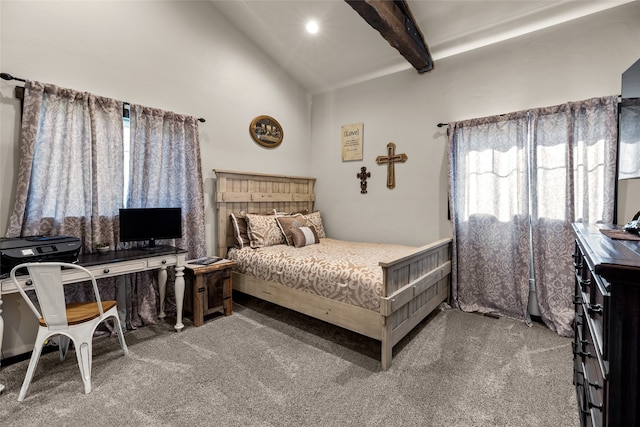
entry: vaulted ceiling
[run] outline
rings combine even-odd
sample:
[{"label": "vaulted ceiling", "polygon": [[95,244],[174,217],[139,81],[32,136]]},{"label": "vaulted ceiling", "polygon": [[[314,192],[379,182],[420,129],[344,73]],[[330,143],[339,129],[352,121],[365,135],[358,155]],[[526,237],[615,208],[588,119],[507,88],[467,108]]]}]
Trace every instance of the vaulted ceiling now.
[{"label": "vaulted ceiling", "polygon": [[[242,0],[227,1],[211,0],[215,7],[263,51],[313,95],[413,67],[411,64],[344,0],[300,0],[296,1]],[[441,1],[407,0],[407,4],[422,34],[437,68],[438,60],[585,16],[627,3],[633,0],[605,1],[539,1],[455,0]],[[306,21],[315,19],[320,27],[317,35],[305,32]]]}]

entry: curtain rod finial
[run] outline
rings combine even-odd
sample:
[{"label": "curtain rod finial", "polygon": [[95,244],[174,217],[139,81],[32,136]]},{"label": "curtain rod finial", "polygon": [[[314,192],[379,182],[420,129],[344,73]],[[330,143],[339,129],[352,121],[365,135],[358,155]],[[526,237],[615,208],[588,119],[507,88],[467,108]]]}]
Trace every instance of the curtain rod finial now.
[{"label": "curtain rod finial", "polygon": [[8,81],[15,80],[25,82],[25,80],[20,78],[15,77],[10,74],[6,73],[0,73],[0,78],[1,78]]}]

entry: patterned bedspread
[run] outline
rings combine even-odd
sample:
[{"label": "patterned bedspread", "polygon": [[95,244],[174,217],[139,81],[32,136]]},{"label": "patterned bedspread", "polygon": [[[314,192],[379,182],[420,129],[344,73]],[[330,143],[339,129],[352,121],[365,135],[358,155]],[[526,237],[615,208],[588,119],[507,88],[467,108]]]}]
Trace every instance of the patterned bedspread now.
[{"label": "patterned bedspread", "polygon": [[294,288],[374,311],[379,312],[379,298],[382,293],[382,269],[378,263],[415,249],[409,246],[342,241],[323,237],[319,243],[299,248],[285,245],[276,245],[254,249],[246,247],[242,249],[231,249],[227,257],[238,262],[236,271],[268,281],[275,282]]}]

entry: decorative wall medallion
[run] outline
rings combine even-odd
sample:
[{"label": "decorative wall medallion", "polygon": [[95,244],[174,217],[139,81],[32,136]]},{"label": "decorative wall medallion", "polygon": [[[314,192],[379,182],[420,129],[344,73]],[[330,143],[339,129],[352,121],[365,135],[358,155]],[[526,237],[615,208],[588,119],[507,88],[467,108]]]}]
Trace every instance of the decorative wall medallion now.
[{"label": "decorative wall medallion", "polygon": [[263,115],[253,119],[250,126],[250,133],[254,141],[260,145],[267,148],[274,148],[281,144],[283,137],[283,131],[282,127],[277,120],[269,116]]}]

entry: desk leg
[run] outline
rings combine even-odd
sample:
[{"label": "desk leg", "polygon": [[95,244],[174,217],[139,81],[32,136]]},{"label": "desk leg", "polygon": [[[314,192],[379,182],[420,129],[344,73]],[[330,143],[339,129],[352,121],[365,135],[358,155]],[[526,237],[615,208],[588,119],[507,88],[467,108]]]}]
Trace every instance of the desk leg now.
[{"label": "desk leg", "polygon": [[180,331],[184,328],[183,319],[183,307],[185,286],[184,273],[184,266],[176,266],[175,290],[176,306],[176,323],[175,327],[176,331]]},{"label": "desk leg", "polygon": [[131,323],[131,274],[126,274],[121,276],[116,276],[116,303],[118,306],[118,317],[125,331],[135,329]]},{"label": "desk leg", "polygon": [[[0,356],[2,352],[2,345],[4,329],[4,322],[2,316],[2,304],[3,302],[0,294]],[[0,384],[0,394],[5,388],[6,387],[2,384]]]},{"label": "desk leg", "polygon": [[159,293],[160,301],[160,312],[158,317],[162,319],[166,317],[165,308],[166,285],[167,279],[167,268],[168,267],[164,266],[159,269],[158,274]]}]

